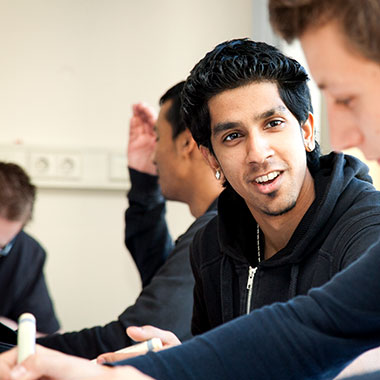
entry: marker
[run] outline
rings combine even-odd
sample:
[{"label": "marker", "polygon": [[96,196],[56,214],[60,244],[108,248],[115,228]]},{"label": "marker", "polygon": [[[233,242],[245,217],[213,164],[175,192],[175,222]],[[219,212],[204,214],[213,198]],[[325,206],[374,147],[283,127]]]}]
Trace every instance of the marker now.
[{"label": "marker", "polygon": [[18,363],[20,363],[35,352],[36,328],[36,321],[34,316],[30,313],[23,313],[18,320],[17,344],[18,350]]},{"label": "marker", "polygon": [[[163,346],[160,338],[153,338],[151,339],[143,342],[130,346],[123,348],[119,350],[115,351],[115,353],[137,353],[141,355],[144,354],[149,351],[154,351],[162,348]],[[97,359],[96,358],[91,361],[95,363],[96,363]]]},{"label": "marker", "polygon": [[160,339],[161,338],[153,338],[151,339],[143,342],[124,348],[114,352],[117,353],[131,353],[136,352],[145,353],[149,351],[153,351],[157,349],[161,349],[162,347],[162,343]]}]

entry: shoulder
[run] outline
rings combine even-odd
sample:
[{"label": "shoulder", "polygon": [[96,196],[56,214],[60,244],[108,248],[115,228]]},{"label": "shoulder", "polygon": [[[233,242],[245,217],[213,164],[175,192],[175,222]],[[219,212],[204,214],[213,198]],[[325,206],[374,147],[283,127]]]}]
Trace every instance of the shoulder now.
[{"label": "shoulder", "polygon": [[193,242],[191,248],[191,256],[192,260],[198,263],[198,265],[205,265],[221,258],[218,236],[218,216],[214,216],[209,222],[197,231],[194,237]]},{"label": "shoulder", "polygon": [[207,228],[208,224],[214,220],[217,216],[217,210],[214,208],[210,208],[206,213],[196,219],[187,230],[178,240],[178,244],[187,242],[189,244],[193,241],[194,237],[202,230],[206,228]]},{"label": "shoulder", "polygon": [[13,249],[18,255],[27,256],[29,261],[39,259],[44,261],[46,257],[46,253],[44,249],[40,244],[40,243],[27,233],[22,230],[17,236],[15,242]]},{"label": "shoulder", "polygon": [[371,190],[368,194],[361,194],[349,203],[347,203],[345,211],[336,222],[328,234],[322,247],[325,252],[329,252],[334,258],[340,268],[343,262],[347,264],[353,261],[365,253],[370,246],[378,241],[380,234],[380,200],[379,193]]},{"label": "shoulder", "polygon": [[216,220],[217,216],[217,209],[213,209],[215,208],[208,210],[207,212],[198,218],[196,220],[191,227],[193,227],[193,226],[198,230],[200,230],[204,228],[208,225],[210,221]]}]

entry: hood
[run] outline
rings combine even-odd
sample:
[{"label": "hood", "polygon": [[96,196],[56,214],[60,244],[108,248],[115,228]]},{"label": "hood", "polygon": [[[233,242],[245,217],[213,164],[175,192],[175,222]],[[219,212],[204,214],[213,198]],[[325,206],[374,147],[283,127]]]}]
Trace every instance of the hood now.
[{"label": "hood", "polygon": [[[293,264],[297,264],[315,248],[321,245],[332,228],[339,219],[366,187],[373,189],[368,167],[358,159],[352,156],[333,152],[320,158],[320,168],[314,175],[314,182],[316,198],[302,219],[292,236],[288,244],[271,258],[262,262],[260,266],[275,266]],[[248,257],[251,264],[257,264],[256,222],[250,212],[243,199],[232,188],[226,188],[219,197],[218,210],[218,236],[221,249],[223,253],[236,259],[246,262]]]}]

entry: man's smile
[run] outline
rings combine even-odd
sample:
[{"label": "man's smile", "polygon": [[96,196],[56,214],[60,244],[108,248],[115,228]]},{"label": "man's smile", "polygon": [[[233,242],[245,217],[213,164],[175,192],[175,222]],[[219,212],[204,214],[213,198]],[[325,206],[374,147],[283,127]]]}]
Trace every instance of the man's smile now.
[{"label": "man's smile", "polygon": [[260,184],[265,184],[265,183],[274,179],[281,174],[280,173],[279,171],[272,171],[265,175],[260,176],[255,179],[255,183],[256,182]]},{"label": "man's smile", "polygon": [[276,170],[274,171],[268,172],[267,174],[261,175],[257,177],[250,181],[260,193],[265,194],[269,194],[274,192],[275,191],[279,190],[279,188],[282,182],[282,177],[283,171],[280,171]]}]

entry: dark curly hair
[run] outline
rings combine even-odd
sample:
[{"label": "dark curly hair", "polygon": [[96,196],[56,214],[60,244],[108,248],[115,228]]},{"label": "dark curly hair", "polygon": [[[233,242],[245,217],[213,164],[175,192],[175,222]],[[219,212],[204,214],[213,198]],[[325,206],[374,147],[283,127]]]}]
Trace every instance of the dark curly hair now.
[{"label": "dark curly hair", "polygon": [[168,110],[165,116],[167,120],[170,124],[172,129],[172,139],[175,140],[178,135],[187,129],[185,124],[183,120],[183,116],[181,110],[181,93],[183,89],[185,81],[181,81],[166,91],[161,97],[159,101],[159,105],[161,106],[167,101],[172,100],[172,105]]}]

